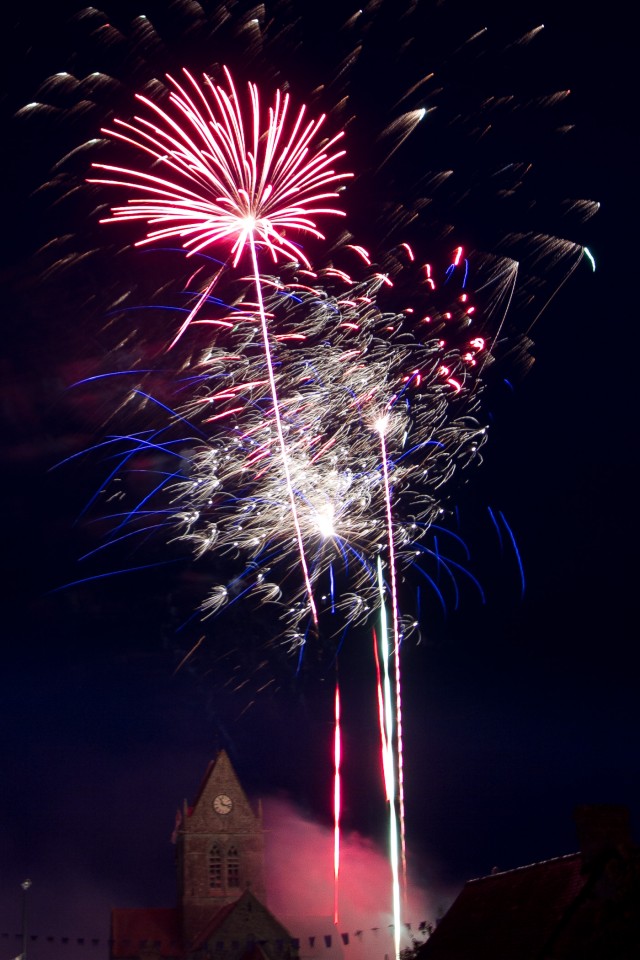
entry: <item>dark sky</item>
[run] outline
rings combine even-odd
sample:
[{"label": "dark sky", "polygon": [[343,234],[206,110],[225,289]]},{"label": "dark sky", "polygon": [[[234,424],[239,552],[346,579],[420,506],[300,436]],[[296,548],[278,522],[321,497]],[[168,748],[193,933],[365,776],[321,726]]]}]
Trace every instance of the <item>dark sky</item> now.
[{"label": "dark sky", "polygon": [[[427,213],[422,242],[436,246],[438,226],[450,219],[465,244],[490,246],[509,217],[588,245],[598,262],[593,274],[584,259],[532,329],[534,365],[525,377],[504,365],[512,390],[495,378],[485,405],[492,431],[483,464],[460,494],[452,527],[471,545],[474,571],[485,587],[486,603],[469,587],[445,617],[423,591],[420,644],[406,643],[404,670],[407,835],[414,880],[437,900],[474,876],[570,852],[577,847],[571,813],[578,802],[614,802],[629,805],[637,835],[640,804],[637,746],[640,723],[636,613],[637,480],[633,182],[638,158],[629,30],[612,8],[592,22],[578,3],[554,4],[431,4],[418,1],[413,15],[393,21],[384,2],[351,81],[359,121],[353,124],[354,169],[366,168],[353,193],[350,227],[375,245],[379,199],[404,201],[426,166],[453,166],[470,197],[443,193]],[[70,103],[39,130],[11,119],[52,72],[101,70],[121,79],[113,94],[120,106],[135,90],[136,64],[82,23],[35,5],[3,13],[6,50],[3,111],[6,162],[2,387],[3,529],[2,807],[2,948],[8,959],[19,952],[20,881],[31,877],[32,930],[40,935],[31,956],[69,956],[58,937],[105,937],[110,906],[171,904],[173,893],[171,831],[176,805],[194,794],[209,759],[224,745],[250,794],[287,797],[305,817],[330,824],[333,671],[311,661],[298,679],[289,658],[272,656],[258,674],[262,640],[276,626],[269,617],[239,610],[208,629],[207,641],[184,670],[175,667],[200,633],[193,622],[182,630],[197,579],[190,563],[154,543],[144,559],[176,562],[58,590],[85,575],[77,559],[100,540],[100,525],[75,522],[101,475],[89,457],[52,471],[53,466],[99,439],[110,394],[68,388],[110,362],[98,324],[114,280],[108,262],[74,267],[57,287],[46,274],[47,257],[33,253],[64,230],[72,262],[96,239],[86,200],[54,206],[32,191],[47,180],[52,162],[88,135],[105,114]],[[369,633],[353,630],[339,659],[344,695],[345,825],[384,845],[385,816],[378,773]],[[443,76],[433,136],[409,141],[375,177],[368,148],[398,113],[421,105],[416,97],[397,107],[397,96],[434,64]],[[302,20],[305,42],[291,59],[292,78],[303,92],[317,78],[333,75],[350,42],[337,28],[354,11],[344,2],[321,14],[310,4]],[[478,161],[468,119],[490,89],[523,102],[569,87],[572,95],[553,118],[516,109]],[[196,67],[227,55],[238,71],[246,40],[225,32],[225,53],[203,51],[203,25],[182,33],[167,26],[169,3],[145,7],[164,29],[164,48],[147,56],[157,73],[193,52]],[[536,163],[531,195],[539,202],[503,213],[491,191],[483,194],[483,165],[499,160]],[[600,200],[601,212],[583,224],[556,216],[555,198]],[[299,7],[267,5],[275,53],[287,51],[286,26]],[[526,575],[524,597],[510,540],[498,541],[487,507],[505,515],[519,546]],[[485,58],[468,58],[462,42],[485,22],[496,39]],[[141,561],[124,553],[95,559],[90,574],[103,575]],[[104,6],[126,35],[127,15],[137,4]],[[542,22],[545,34],[530,43],[510,43]],[[195,8],[183,3],[180,23],[195,22]],[[229,5],[238,23],[250,4]],[[55,936],[55,953],[44,953],[47,934]],[[403,29],[415,42],[402,49]],[[554,134],[563,122],[576,129]]]}]

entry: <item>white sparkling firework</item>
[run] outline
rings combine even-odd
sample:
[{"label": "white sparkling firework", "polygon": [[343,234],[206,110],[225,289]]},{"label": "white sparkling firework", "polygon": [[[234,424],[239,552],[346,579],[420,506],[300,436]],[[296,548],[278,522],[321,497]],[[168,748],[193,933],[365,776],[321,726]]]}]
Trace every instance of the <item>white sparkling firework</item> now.
[{"label": "white sparkling firework", "polygon": [[[465,350],[445,348],[441,339],[417,340],[409,314],[384,312],[375,300],[383,281],[379,276],[359,284],[341,281],[344,293],[330,294],[326,288],[264,277],[265,308],[278,342],[278,363],[275,372],[287,461],[313,591],[321,611],[340,612],[346,621],[363,621],[377,605],[376,557],[386,555],[391,534],[399,569],[415,561],[419,543],[443,510],[446,483],[456,471],[477,458],[487,432],[477,419],[480,391],[472,363],[485,346],[479,339]],[[173,488],[181,537],[191,541],[197,556],[209,552],[242,561],[246,591],[284,596],[289,643],[294,647],[303,642],[310,609],[297,573],[296,541],[287,523],[288,499],[263,354],[259,350],[260,325],[255,303],[243,301],[235,305],[232,328],[206,350],[199,367],[197,388],[180,414],[210,434],[190,455],[186,478]],[[222,585],[215,585],[204,607],[210,613],[222,608],[229,597]],[[380,422],[384,425],[385,457],[381,457]]]}]

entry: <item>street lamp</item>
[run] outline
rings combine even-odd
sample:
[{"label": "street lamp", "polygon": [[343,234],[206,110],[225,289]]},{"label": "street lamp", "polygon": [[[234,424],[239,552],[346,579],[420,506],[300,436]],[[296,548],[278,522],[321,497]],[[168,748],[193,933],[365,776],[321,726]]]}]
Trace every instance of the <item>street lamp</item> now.
[{"label": "street lamp", "polygon": [[31,880],[27,879],[20,884],[23,892],[22,899],[22,949],[21,960],[27,960],[27,917],[27,893],[30,888],[32,883]]}]

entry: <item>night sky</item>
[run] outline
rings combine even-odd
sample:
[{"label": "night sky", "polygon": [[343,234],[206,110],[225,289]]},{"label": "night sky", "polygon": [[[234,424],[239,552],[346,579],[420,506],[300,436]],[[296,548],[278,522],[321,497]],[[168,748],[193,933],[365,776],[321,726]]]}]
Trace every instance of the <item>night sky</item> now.
[{"label": "night sky", "polygon": [[[425,894],[425,919],[431,919],[471,877],[571,852],[577,847],[571,810],[580,802],[626,803],[638,838],[640,813],[638,660],[636,618],[637,487],[634,184],[638,158],[630,32],[611,5],[592,22],[579,4],[434,3],[419,1],[405,18],[368,8],[361,61],[344,74],[358,114],[346,141],[357,179],[347,208],[349,229],[366,245],[385,244],[385,210],[407,199],[426,168],[455,170],[459,188],[440,191],[412,238],[432,249],[459,243],[491,250],[506,219],[587,245],[598,263],[594,274],[585,257],[533,326],[530,371],[507,358],[489,385],[484,409],[491,432],[482,464],[454,498],[450,525],[468,545],[487,602],[466,582],[444,616],[423,582],[420,603],[421,641],[404,645],[407,836],[413,881]],[[264,655],[263,645],[279,628],[274,612],[237,608],[201,629],[194,606],[207,571],[158,538],[137,552],[99,553],[84,567],[78,559],[100,543],[104,525],[79,519],[105,469],[91,456],[55,465],[89,447],[118,422],[117,393],[72,383],[125,363],[101,325],[113,290],[126,282],[131,259],[116,278],[111,234],[102,256],[82,257],[100,235],[87,198],[52,204],[55,192],[37,191],[60,155],[97,133],[108,109],[68,103],[39,127],[14,117],[53,72],[100,70],[119,79],[112,92],[122,113],[145,71],[83,21],[69,19],[80,3],[46,11],[41,3],[4,12],[2,106],[4,149],[2,425],[3,508],[2,817],[2,951],[8,960],[20,951],[20,882],[29,876],[33,958],[102,955],[110,906],[171,905],[174,894],[173,849],[169,841],[177,805],[194,796],[208,761],[224,746],[251,797],[275,798],[331,839],[332,651],[310,656],[301,675],[283,649]],[[206,37],[217,7],[208,3],[198,26],[195,5],[140,2],[101,5],[125,35],[132,15],[145,10],[163,32],[164,47],[144,51],[157,74],[192,55],[195,68],[218,61],[290,78],[301,97],[338,69],[356,34],[340,29],[357,7],[333,5],[266,4],[273,47],[248,51],[245,34],[232,31],[252,5],[230,3],[231,21]],[[369,632],[353,629],[338,660],[343,689],[345,828],[384,849],[385,812],[379,780]],[[431,138],[428,126],[409,139],[378,172],[369,152],[385,149],[380,134],[401,111],[431,104],[417,94],[398,105],[398,95],[432,68],[443,76]],[[515,109],[479,163],[468,117],[490,90],[523,103],[568,87],[572,96],[537,114]],[[494,187],[485,191],[481,162],[535,162],[529,192],[504,215]],[[583,223],[558,216],[556,198],[599,200],[602,210]],[[523,595],[515,552],[504,530],[501,544],[487,509],[504,515],[518,544],[527,582]],[[463,42],[485,24],[496,43],[484,57],[470,58]],[[70,269],[52,281],[46,245],[61,235]],[[205,630],[206,640],[183,669],[175,668]],[[526,305],[513,330],[525,330],[537,308]],[[515,42],[542,22],[546,29],[529,43]],[[292,43],[290,63],[273,63]],[[540,287],[543,303],[554,287]]]}]

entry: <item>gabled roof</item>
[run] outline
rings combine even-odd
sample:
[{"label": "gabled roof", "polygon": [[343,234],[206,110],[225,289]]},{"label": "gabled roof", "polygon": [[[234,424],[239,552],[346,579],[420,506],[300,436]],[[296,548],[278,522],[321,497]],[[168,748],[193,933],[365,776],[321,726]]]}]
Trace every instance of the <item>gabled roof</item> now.
[{"label": "gabled roof", "polygon": [[237,905],[238,901],[234,901],[219,908],[211,918],[206,925],[195,938],[193,942],[190,946],[191,951],[197,949],[203,945],[209,939],[214,936],[228,916],[233,913]]},{"label": "gabled roof", "polygon": [[256,919],[260,914],[268,919],[273,932],[271,939],[279,939],[286,940],[290,939],[290,934],[285,928],[250,890],[245,890],[239,899],[220,908],[197,936],[189,948],[189,952],[195,951],[214,938],[224,939],[224,928],[227,920],[238,911],[251,910]]},{"label": "gabled roof", "polygon": [[183,951],[180,932],[178,911],[174,908],[127,908],[125,909],[113,909],[111,917],[112,958],[139,957],[144,946],[154,947],[161,957],[173,958],[181,956]]},{"label": "gabled roof", "polygon": [[589,878],[582,870],[582,857],[577,853],[469,881],[419,953],[421,960],[495,960],[514,958],[518,960],[537,960],[542,954],[543,948],[555,934],[567,913],[585,888]]}]

